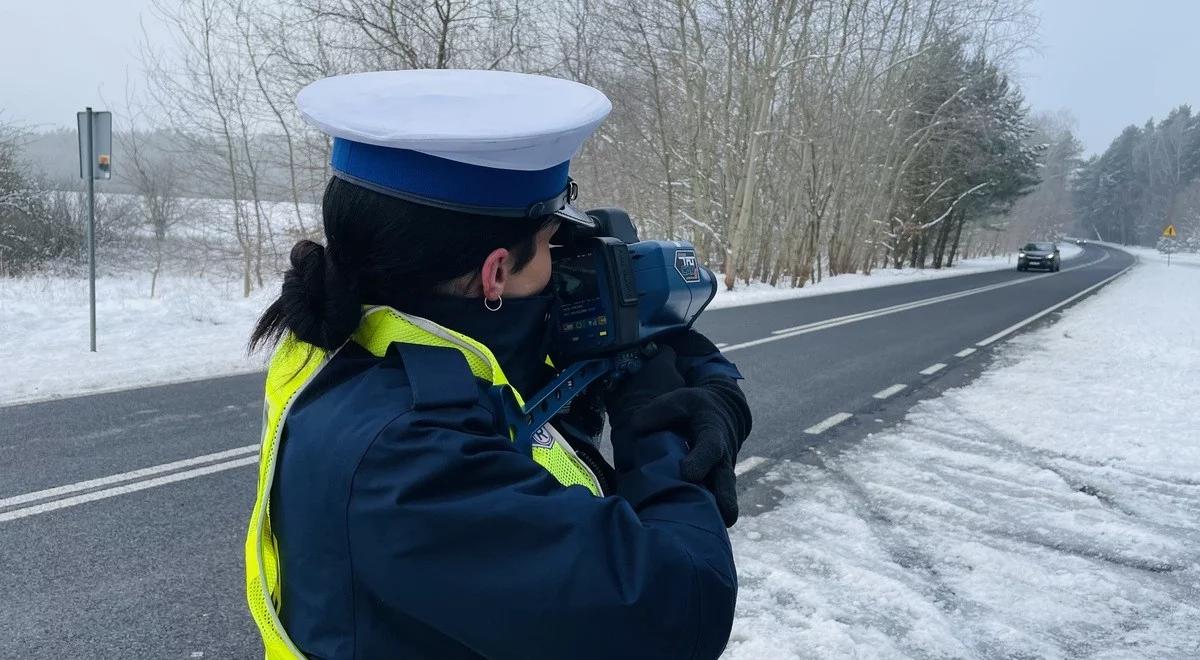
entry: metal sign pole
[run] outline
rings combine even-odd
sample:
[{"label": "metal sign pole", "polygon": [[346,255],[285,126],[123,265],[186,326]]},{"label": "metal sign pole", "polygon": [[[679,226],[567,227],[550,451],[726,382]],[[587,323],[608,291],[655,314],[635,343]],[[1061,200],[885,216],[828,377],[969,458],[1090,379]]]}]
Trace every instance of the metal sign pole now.
[{"label": "metal sign pole", "polygon": [[96,352],[96,323],[95,266],[95,165],[93,112],[91,107],[86,107],[86,118],[88,149],[88,245],[89,279],[90,323],[90,352]]}]

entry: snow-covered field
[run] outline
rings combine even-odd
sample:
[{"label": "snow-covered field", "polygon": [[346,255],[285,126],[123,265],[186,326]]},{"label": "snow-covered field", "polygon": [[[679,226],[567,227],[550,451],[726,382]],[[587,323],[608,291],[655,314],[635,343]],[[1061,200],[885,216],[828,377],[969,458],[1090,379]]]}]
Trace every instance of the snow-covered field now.
[{"label": "snow-covered field", "polygon": [[[277,285],[256,291],[248,300],[241,296],[241,281],[216,278],[165,276],[159,278],[156,299],[149,298],[150,282],[148,274],[102,276],[97,283],[98,353],[88,351],[88,301],[86,280],[44,276],[21,279],[0,279],[0,359],[4,360],[7,376],[0,380],[0,404],[4,404],[247,372],[263,368],[263,356],[246,356],[246,341],[256,319],[278,292]],[[732,292],[719,291],[712,308],[743,305],[964,274],[1011,266],[1004,257],[965,261],[949,270],[876,270],[871,276],[841,275],[801,289],[775,288],[762,284],[743,286]],[[1063,245],[1064,259],[1077,254],[1077,247]]]},{"label": "snow-covered field", "polygon": [[[824,278],[821,282],[800,288],[774,287],[764,283],[741,285],[733,291],[725,291],[723,285],[708,309],[732,307],[901,284],[1011,268],[1016,268],[1016,254],[1008,255],[968,259],[957,262],[952,268],[938,269],[876,269],[870,275],[856,274],[847,274]],[[1061,243],[1060,248],[1061,257],[1065,260],[1074,258],[1083,252],[1081,248],[1069,243]]]},{"label": "snow-covered field", "polygon": [[727,657],[735,660],[805,658],[1199,658],[1200,654],[1200,300],[1200,269],[1171,267],[1151,259],[1067,313],[1054,325],[1009,341],[993,366],[972,384],[915,406],[903,423],[841,453],[776,465],[762,479],[784,493],[779,508],[745,519],[732,531],[740,575],[739,611]]},{"label": "snow-covered field", "polygon": [[44,276],[24,279],[0,279],[0,355],[6,372],[0,379],[0,404],[238,373],[262,368],[264,357],[247,357],[246,344],[253,323],[277,292],[277,288],[258,291],[248,299],[241,296],[241,282],[190,277],[160,276],[157,298],[149,298],[149,276],[102,277],[97,280],[98,353],[89,353],[88,281]]}]

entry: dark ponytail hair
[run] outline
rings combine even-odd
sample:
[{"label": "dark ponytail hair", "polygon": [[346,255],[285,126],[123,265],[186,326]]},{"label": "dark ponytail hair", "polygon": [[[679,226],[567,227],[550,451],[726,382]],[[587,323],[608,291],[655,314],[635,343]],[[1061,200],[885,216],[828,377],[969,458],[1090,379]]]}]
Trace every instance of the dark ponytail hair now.
[{"label": "dark ponytail hair", "polygon": [[324,349],[332,349],[342,344],[356,330],[360,315],[359,293],[353,279],[343,275],[338,268],[330,266],[325,246],[309,240],[301,240],[296,243],[290,253],[290,268],[285,272],[280,296],[268,307],[257,324],[250,343],[252,349],[277,341],[285,331],[290,330],[302,341]]},{"label": "dark ponytail hair", "polygon": [[327,185],[321,206],[327,246],[308,240],[297,241],[290,254],[290,268],[285,272],[281,293],[259,319],[250,340],[251,351],[274,344],[289,330],[301,341],[325,350],[337,349],[354,333],[360,321],[362,304],[386,304],[402,310],[408,302],[433,293],[437,286],[478,269],[491,251],[503,247],[513,251],[515,271],[525,266],[535,254],[534,236],[553,218],[505,218],[475,215],[425,206],[379,193],[335,177]]}]

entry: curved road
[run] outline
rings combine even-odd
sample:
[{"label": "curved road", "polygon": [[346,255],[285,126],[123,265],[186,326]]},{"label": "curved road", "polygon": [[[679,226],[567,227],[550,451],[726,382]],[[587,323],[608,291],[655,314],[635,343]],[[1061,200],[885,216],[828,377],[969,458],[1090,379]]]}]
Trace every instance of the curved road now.
[{"label": "curved road", "polygon": [[[241,376],[3,408],[0,413],[0,657],[47,658],[72,657],[257,658],[261,651],[242,599],[242,533],[253,498],[254,448],[260,421],[260,376]],[[739,471],[749,474],[781,459],[804,460],[809,451],[833,451],[901,418],[914,402],[971,380],[1004,337],[1051,319],[1056,312],[1130,268],[1135,259],[1118,250],[1091,245],[1056,274],[1000,271],[707,312],[699,327],[728,351],[747,377],[745,387],[755,412],[755,429],[742,454]],[[758,489],[748,489],[744,512],[771,505]]]}]

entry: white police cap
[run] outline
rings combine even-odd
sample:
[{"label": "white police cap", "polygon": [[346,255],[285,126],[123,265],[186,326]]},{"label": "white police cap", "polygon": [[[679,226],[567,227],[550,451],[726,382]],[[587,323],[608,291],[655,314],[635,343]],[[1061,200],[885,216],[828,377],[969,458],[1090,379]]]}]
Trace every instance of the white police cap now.
[{"label": "white police cap", "polygon": [[575,189],[569,178],[569,161],[612,109],[606,95],[587,85],[550,77],[509,72],[470,70],[408,70],[352,74],[318,80],[302,89],[295,102],[304,119],[335,139],[331,161],[336,176],[390,195],[441,208],[506,217],[535,217],[556,213],[569,220],[589,224],[591,220],[570,205]]}]

